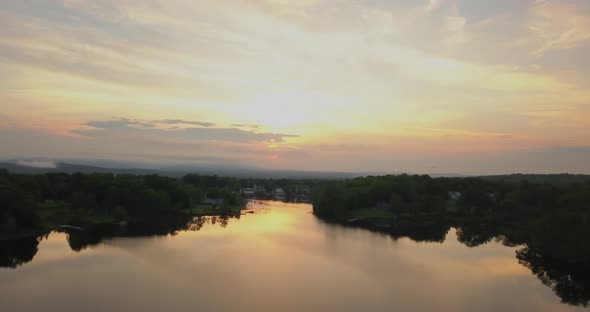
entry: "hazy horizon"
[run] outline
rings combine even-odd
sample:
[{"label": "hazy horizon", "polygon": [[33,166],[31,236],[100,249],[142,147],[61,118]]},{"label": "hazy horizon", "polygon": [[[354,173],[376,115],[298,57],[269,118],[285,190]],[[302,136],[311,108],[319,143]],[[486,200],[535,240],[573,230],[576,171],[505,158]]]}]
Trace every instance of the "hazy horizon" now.
[{"label": "hazy horizon", "polygon": [[[588,175],[584,173],[568,172],[546,172],[526,171],[498,172],[490,173],[484,172],[477,174],[465,174],[453,172],[416,172],[391,169],[379,171],[318,170],[309,170],[298,168],[273,169],[269,168],[222,163],[183,163],[131,162],[101,159],[64,158],[60,159],[36,158],[21,158],[19,159],[0,159],[0,170],[6,164],[16,165],[24,170],[31,169],[46,169],[50,172],[55,169],[68,168],[68,173],[77,166],[106,169],[123,170],[140,170],[136,172],[145,171],[144,175],[150,172],[164,175],[195,174],[233,176],[271,177],[280,178],[314,177],[335,178],[345,178],[387,175],[428,175],[432,177],[474,177],[520,175]],[[92,171],[82,170],[87,173]]]},{"label": "hazy horizon", "polygon": [[453,173],[466,175],[520,173],[590,173],[590,62],[590,1],[510,0],[339,1],[321,0],[200,1],[60,0],[8,0],[0,2],[0,159],[86,159],[143,164],[192,165],[214,164],[280,170],[363,172]]}]

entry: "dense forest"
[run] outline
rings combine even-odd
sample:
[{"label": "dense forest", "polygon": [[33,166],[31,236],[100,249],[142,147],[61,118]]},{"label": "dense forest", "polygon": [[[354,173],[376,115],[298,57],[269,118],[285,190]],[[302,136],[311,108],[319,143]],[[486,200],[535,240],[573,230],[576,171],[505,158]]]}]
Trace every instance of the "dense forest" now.
[{"label": "dense forest", "polygon": [[399,175],[395,176],[367,177],[348,180],[326,182],[315,188],[313,196],[313,209],[315,214],[324,220],[350,226],[359,226],[397,237],[409,237],[417,241],[442,242],[451,228],[455,228],[458,240],[470,248],[496,240],[507,246],[518,246],[517,259],[568,304],[587,306],[590,302],[590,200],[590,181],[574,183],[534,183],[524,180],[519,183],[476,178],[433,178],[426,176]]},{"label": "dense forest", "polygon": [[175,219],[184,215],[225,214],[239,213],[240,209],[244,207],[244,201],[240,193],[240,189],[257,185],[258,189],[269,190],[257,194],[259,198],[271,198],[273,189],[281,188],[285,194],[284,199],[290,200],[295,198],[298,189],[305,189],[318,182],[313,180],[248,179],[190,174],[180,178],[165,177],[157,175],[118,175],[110,173],[81,174],[51,173],[31,175],[9,173],[5,171],[0,171],[0,234],[54,229],[58,226],[66,224],[82,226],[86,225],[123,222],[162,222]]},{"label": "dense forest", "polygon": [[517,174],[503,175],[481,176],[482,179],[491,181],[496,182],[518,184],[524,181],[531,183],[544,184],[563,185],[567,184],[584,182],[590,180],[590,175],[576,174],[568,174],[565,173],[561,174]]},{"label": "dense forest", "polygon": [[405,175],[372,176],[345,180],[327,181],[316,187],[313,194],[314,214],[327,219],[342,220],[373,215],[386,219],[396,220],[402,217],[410,217],[429,216],[482,218],[490,220],[507,218],[514,220],[549,212],[563,216],[572,216],[587,223],[590,212],[588,205],[590,198],[590,180],[583,182],[564,184],[532,183],[526,180],[516,183],[498,182],[480,178],[434,178],[424,175]]}]

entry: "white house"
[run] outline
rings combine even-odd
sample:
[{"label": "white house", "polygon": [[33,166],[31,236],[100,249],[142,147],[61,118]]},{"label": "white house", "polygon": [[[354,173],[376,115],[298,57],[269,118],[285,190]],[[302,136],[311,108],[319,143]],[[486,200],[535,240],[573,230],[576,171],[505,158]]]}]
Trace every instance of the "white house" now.
[{"label": "white house", "polygon": [[462,193],[461,192],[453,191],[449,191],[448,194],[449,199],[457,201],[455,200],[458,200],[462,195]]}]

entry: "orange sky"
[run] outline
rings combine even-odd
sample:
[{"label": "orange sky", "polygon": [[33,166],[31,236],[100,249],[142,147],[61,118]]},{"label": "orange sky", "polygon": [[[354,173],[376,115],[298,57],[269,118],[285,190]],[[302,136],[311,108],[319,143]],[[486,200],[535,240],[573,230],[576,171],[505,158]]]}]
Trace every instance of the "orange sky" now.
[{"label": "orange sky", "polygon": [[281,169],[433,173],[590,172],[590,62],[590,3],[583,0],[562,1],[460,0],[341,1],[227,0],[205,1],[62,0],[4,1],[0,5],[0,145],[0,158],[103,159],[160,164],[233,164]]}]

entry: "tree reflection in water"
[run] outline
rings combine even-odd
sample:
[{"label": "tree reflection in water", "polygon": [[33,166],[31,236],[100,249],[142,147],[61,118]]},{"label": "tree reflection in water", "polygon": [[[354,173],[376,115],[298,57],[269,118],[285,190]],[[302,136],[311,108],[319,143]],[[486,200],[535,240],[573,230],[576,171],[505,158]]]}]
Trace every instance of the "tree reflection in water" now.
[{"label": "tree reflection in water", "polygon": [[378,228],[374,224],[352,223],[347,223],[347,226],[357,226],[386,234],[397,240],[405,237],[417,242],[443,243],[450,228],[456,228],[457,241],[471,248],[475,248],[484,244],[494,241],[508,247],[518,247],[516,257],[519,263],[527,268],[555,293],[565,304],[587,307],[590,303],[590,247],[585,238],[590,237],[589,228],[582,222],[549,215],[547,216],[538,216],[534,222],[525,220],[518,222],[514,220],[507,221],[476,218],[469,220],[453,221],[435,218],[415,218],[398,220],[395,226],[388,228]]},{"label": "tree reflection in water", "polygon": [[118,225],[106,225],[84,230],[67,229],[67,240],[72,250],[78,252],[90,247],[98,245],[105,240],[111,239],[117,237],[134,237],[157,236],[174,236],[183,231],[200,231],[206,224],[219,225],[222,229],[228,226],[230,219],[239,219],[239,215],[228,215],[224,216],[201,216],[171,220],[161,223],[130,223],[128,226],[122,227]]},{"label": "tree reflection in water", "polygon": [[[456,229],[457,239],[460,243],[473,248],[494,241],[509,247],[518,247],[516,257],[519,263],[526,267],[567,304],[587,307],[590,302],[590,248],[585,240],[588,231],[583,224],[555,218],[547,217],[541,222],[534,223],[518,222],[506,222],[475,220],[456,222],[441,220],[422,220],[402,221],[397,227],[390,229],[373,230],[386,233],[395,239],[406,237],[417,242],[441,243],[445,241],[447,234],[452,227]],[[116,225],[104,226],[83,230],[67,230],[67,240],[72,250],[79,252],[87,248],[95,246],[106,240],[118,237],[133,237],[175,235],[183,231],[199,231],[207,225],[225,228],[229,225],[231,219],[239,219],[239,216],[200,216],[177,220],[164,224],[129,224],[126,228]],[[48,234],[40,236],[0,241],[0,267],[14,268],[32,261],[38,250],[38,245]]]},{"label": "tree reflection in water", "polygon": [[543,254],[529,247],[525,247],[517,251],[517,258],[519,263],[530,269],[542,282],[553,290],[555,294],[559,296],[563,302],[571,305],[586,306],[590,303],[590,265],[586,262],[579,263],[569,261],[562,259],[557,259]]},{"label": "tree reflection in water", "polygon": [[[230,223],[230,219],[239,219],[240,215],[229,215],[227,216],[201,216],[181,219],[159,224],[151,223],[132,223],[125,227],[117,225],[103,225],[83,230],[71,229],[61,230],[59,231],[67,234],[66,239],[70,247],[73,251],[80,252],[88,248],[100,245],[103,241],[119,237],[135,237],[176,235],[180,232],[185,231],[200,231],[206,224],[215,225],[225,229]],[[33,236],[15,239],[0,240],[0,267],[12,268],[16,268],[21,265],[32,261],[38,250],[38,246],[40,241],[48,237],[49,233],[38,236]]]},{"label": "tree reflection in water", "polygon": [[200,231],[206,223],[207,224],[215,225],[218,224],[221,228],[225,228],[228,226],[230,219],[240,219],[240,215],[226,215],[224,216],[200,216],[194,217],[187,223],[186,228],[187,231]]},{"label": "tree reflection in water", "polygon": [[38,246],[40,241],[47,237],[47,233],[37,237],[33,236],[9,240],[0,240],[0,267],[11,268],[16,268],[33,260],[34,257],[38,251]]}]

